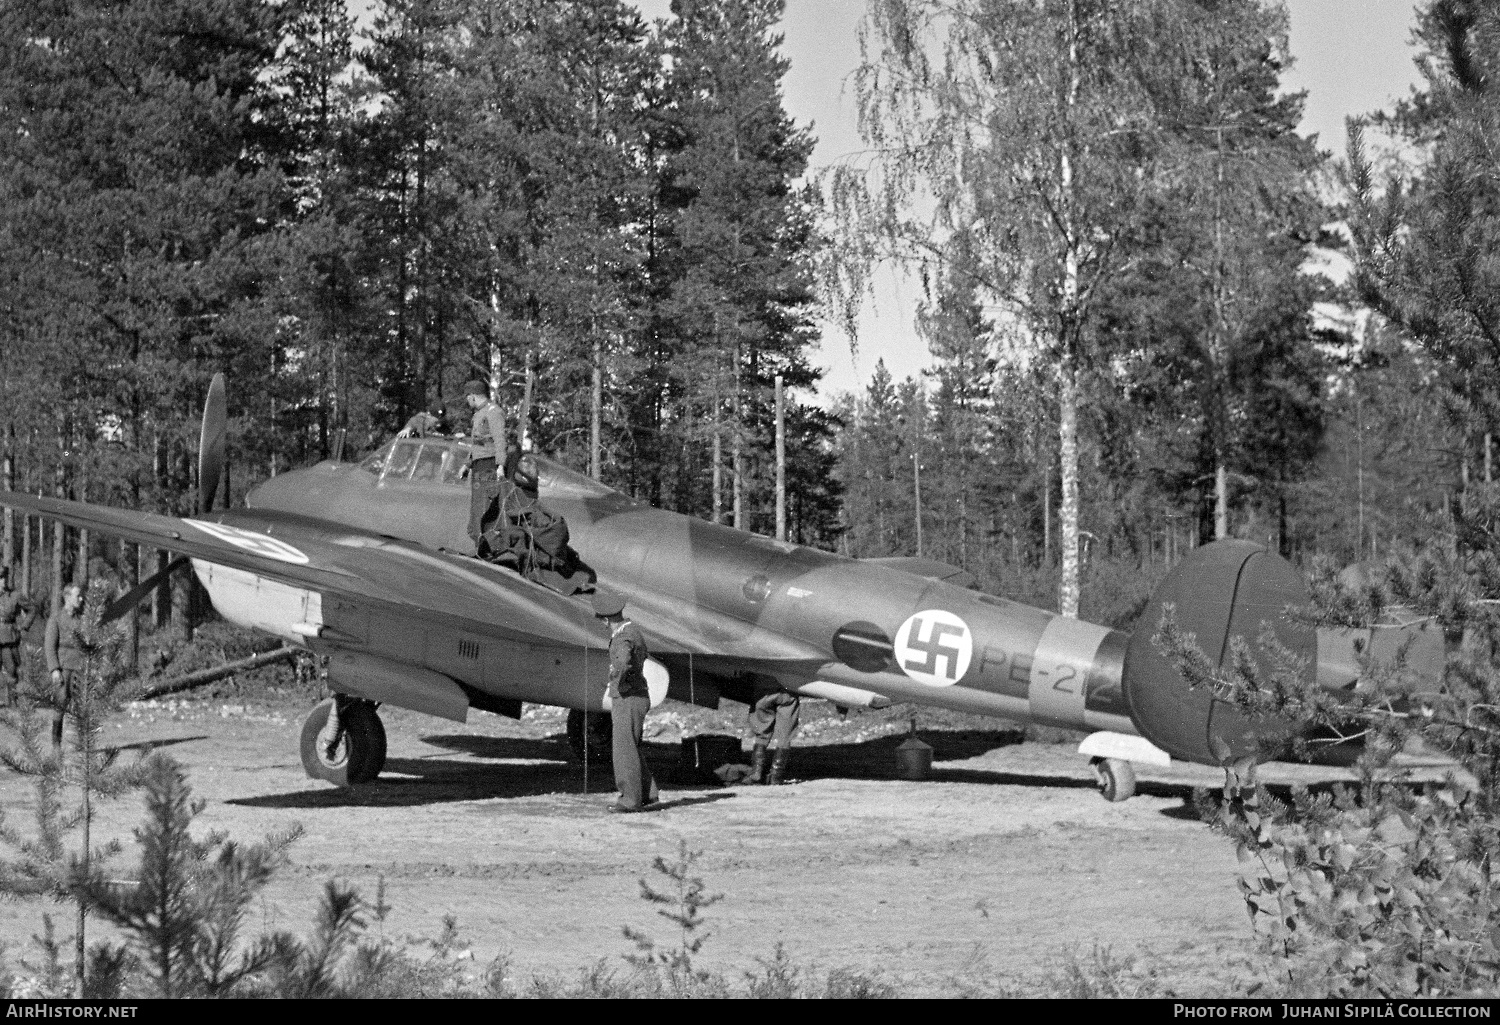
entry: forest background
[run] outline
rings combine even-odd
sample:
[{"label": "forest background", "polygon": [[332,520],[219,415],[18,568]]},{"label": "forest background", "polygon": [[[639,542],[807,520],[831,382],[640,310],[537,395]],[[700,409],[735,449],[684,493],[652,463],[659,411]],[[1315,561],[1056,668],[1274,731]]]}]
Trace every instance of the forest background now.
[{"label": "forest background", "polygon": [[[31,0],[0,4],[0,412],[7,487],[187,515],[192,509],[199,409],[213,372],[229,376],[231,497],[284,469],[377,447],[414,412],[449,404],[466,379],[485,377],[539,449],[653,504],[768,534],[774,529],[773,382],[788,384],[788,530],[793,540],[859,557],[918,554],[964,566],[990,591],[1125,626],[1169,565],[1212,536],[1248,536],[1296,560],[1357,561],[1450,525],[1470,482],[1492,478],[1492,407],[1481,343],[1495,327],[1494,248],[1481,151],[1433,163],[1447,123],[1475,113],[1434,99],[1496,53],[1465,3],[1430,0],[1418,20],[1426,88],[1381,125],[1407,143],[1388,168],[1334,161],[1296,133],[1302,98],[1279,91],[1286,63],[1285,12],[1264,0],[996,3],[871,0],[857,93],[867,151],[811,176],[812,137],[783,110],[778,0],[675,0],[672,18],[650,24],[620,0],[399,0],[353,11],[343,0]],[[896,381],[879,365],[864,392],[820,401],[812,353],[819,310],[854,317],[881,262],[911,266],[924,290],[917,329],[934,357],[930,375]],[[1446,210],[1463,251],[1430,253],[1459,291],[1410,301],[1309,271],[1330,250],[1368,266],[1406,217],[1430,225]],[[40,596],[52,579],[113,572],[125,583],[166,557],[6,516],[3,556]],[[195,615],[186,590],[156,601],[156,624]]]}]

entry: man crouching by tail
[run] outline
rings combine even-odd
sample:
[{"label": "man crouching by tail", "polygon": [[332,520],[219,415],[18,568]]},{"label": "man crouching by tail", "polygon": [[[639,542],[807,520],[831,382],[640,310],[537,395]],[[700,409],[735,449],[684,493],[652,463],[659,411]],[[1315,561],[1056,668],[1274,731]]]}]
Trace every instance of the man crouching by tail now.
[{"label": "man crouching by tail", "polygon": [[[792,737],[799,723],[800,697],[784,689],[774,677],[756,675],[752,707],[749,714],[749,722],[754,738],[751,773],[746,782],[778,785],[786,782]],[[775,743],[775,752],[767,773],[768,747],[773,739]]]},{"label": "man crouching by tail", "polygon": [[601,590],[593,596],[594,613],[610,626],[608,693],[611,699],[613,768],[620,799],[608,809],[614,813],[636,813],[658,803],[658,790],[642,750],[644,719],[650,708],[650,698],[644,668],[648,652],[643,635],[638,627],[623,616],[625,602],[620,596]]}]

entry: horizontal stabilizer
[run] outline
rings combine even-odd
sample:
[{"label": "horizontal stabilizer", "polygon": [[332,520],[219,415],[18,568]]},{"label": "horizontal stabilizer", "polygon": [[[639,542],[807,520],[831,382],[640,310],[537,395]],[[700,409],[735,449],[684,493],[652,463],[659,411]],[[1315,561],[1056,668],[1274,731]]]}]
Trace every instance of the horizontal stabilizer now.
[{"label": "horizontal stabilizer", "polygon": [[864,558],[861,562],[897,569],[918,576],[951,584],[958,587],[971,588],[977,587],[977,581],[974,576],[961,568],[935,560],[913,557],[890,557],[886,558]]}]

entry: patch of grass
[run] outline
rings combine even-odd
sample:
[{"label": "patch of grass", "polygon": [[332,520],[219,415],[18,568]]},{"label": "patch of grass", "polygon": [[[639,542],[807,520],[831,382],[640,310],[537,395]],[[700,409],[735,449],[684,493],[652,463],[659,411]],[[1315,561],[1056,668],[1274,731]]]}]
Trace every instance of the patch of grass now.
[{"label": "patch of grass", "polygon": [[1175,995],[1162,988],[1154,968],[1141,966],[1138,957],[1115,955],[1111,949],[1096,942],[1086,954],[1074,945],[1065,949],[1059,969],[1044,978],[1040,995],[1072,999],[1122,999],[1168,997]]}]

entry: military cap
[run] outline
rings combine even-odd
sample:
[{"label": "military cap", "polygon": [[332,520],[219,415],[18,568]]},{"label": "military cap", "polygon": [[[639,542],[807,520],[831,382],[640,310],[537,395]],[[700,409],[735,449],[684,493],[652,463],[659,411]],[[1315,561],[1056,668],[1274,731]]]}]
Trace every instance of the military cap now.
[{"label": "military cap", "polygon": [[464,385],[464,394],[488,398],[488,387],[484,382],[477,380],[471,380]]},{"label": "military cap", "polygon": [[594,614],[598,617],[604,618],[622,614],[626,603],[624,597],[614,592],[599,588],[592,597],[592,603]]}]

